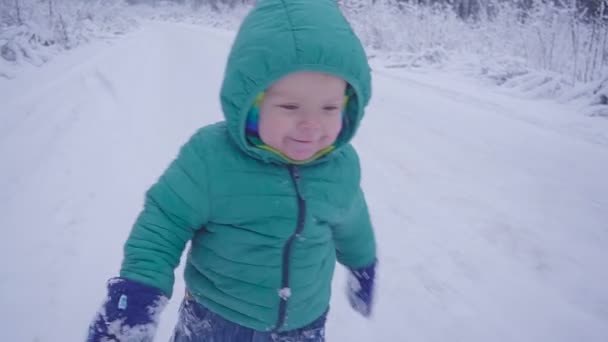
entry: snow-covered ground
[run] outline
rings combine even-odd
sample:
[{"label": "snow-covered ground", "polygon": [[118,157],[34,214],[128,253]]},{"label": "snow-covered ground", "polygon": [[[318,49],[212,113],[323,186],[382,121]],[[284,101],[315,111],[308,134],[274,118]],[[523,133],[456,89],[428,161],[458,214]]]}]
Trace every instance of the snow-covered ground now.
[{"label": "snow-covered ground", "polygon": [[[447,71],[387,69],[374,63],[374,97],[355,142],[363,163],[363,181],[378,236],[380,264],[376,311],[370,322],[351,311],[343,294],[344,272],[338,271],[328,328],[328,341],[500,341],[605,342],[608,334],[608,120],[577,115],[575,106],[517,97],[477,81],[468,80]],[[118,272],[124,241],[143,202],[144,191],[162,172],[179,148],[198,127],[221,119],[218,91],[233,32],[181,24],[144,22],[139,30],[114,41],[104,41],[82,46],[54,59],[36,71],[25,72],[14,80],[0,79],[0,267],[0,341],[33,342],[80,341],[105,292],[105,280]],[[157,341],[167,341],[176,318],[183,283],[179,275],[173,300],[163,315]]]}]

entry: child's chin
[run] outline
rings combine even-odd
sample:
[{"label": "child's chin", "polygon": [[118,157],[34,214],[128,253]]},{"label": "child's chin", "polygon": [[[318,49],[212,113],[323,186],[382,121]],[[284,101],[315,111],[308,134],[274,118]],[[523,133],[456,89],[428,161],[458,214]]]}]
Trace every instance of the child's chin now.
[{"label": "child's chin", "polygon": [[287,157],[288,157],[293,160],[298,161],[305,161],[313,157],[315,153],[316,152],[304,151],[290,151],[289,153],[285,153]]}]

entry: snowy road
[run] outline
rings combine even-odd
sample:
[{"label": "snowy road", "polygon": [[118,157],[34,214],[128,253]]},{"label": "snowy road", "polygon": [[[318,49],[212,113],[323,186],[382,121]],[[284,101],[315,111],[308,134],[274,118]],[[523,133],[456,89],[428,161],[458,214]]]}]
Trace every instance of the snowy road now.
[{"label": "snowy road", "polygon": [[[352,313],[343,295],[344,278],[341,269],[337,275],[328,328],[328,341],[502,341],[603,342],[608,340],[608,144],[608,120],[579,117],[571,107],[509,96],[489,87],[438,71],[422,73],[374,67],[374,97],[355,142],[361,156],[365,189],[378,235],[380,268],[376,314],[370,323]],[[105,280],[117,273],[124,241],[143,202],[143,194],[197,127],[221,119],[218,94],[224,64],[233,33],[179,24],[146,23],[141,30],[111,43],[95,43],[57,58],[38,71],[0,84],[0,239],[0,341],[31,342],[80,341],[104,294]],[[175,296],[163,316],[157,341],[168,340],[175,318],[184,282],[177,280]]]}]

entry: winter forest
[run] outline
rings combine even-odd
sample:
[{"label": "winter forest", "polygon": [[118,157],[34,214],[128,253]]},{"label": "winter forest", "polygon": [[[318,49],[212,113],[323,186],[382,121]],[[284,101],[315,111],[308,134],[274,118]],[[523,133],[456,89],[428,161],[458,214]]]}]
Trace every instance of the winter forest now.
[{"label": "winter forest", "polygon": [[[459,55],[474,59],[478,72],[500,84],[521,87],[538,95],[571,99],[585,97],[593,104],[608,104],[604,89],[608,80],[608,1],[603,0],[375,0],[340,0],[340,5],[366,44],[371,58],[379,54],[390,55],[393,67],[404,67],[422,64],[443,64]],[[66,0],[0,0],[0,77],[14,78],[12,65],[27,63],[39,65],[62,49],[70,49],[97,37],[106,37],[127,32],[136,24],[136,18],[159,16],[169,21],[184,17],[196,21],[208,21],[217,26],[234,27],[251,2],[244,0],[169,0],[88,1]],[[596,107],[590,115],[606,115],[604,110]],[[161,13],[151,10],[159,7],[166,8]]]}]

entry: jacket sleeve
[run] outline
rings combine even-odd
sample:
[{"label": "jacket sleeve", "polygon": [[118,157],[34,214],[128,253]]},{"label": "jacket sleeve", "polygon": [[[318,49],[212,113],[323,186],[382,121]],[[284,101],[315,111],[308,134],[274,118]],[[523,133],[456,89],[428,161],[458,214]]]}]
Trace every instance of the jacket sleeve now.
[{"label": "jacket sleeve", "polygon": [[348,162],[345,163],[345,170],[340,172],[344,174],[351,174],[353,177],[349,183],[351,198],[345,217],[337,224],[333,226],[333,234],[337,257],[338,262],[347,267],[355,269],[371,265],[376,260],[376,245],[375,236],[364,194],[360,185],[361,179],[361,171],[359,158],[357,153],[351,145],[345,149]]},{"label": "jacket sleeve", "polygon": [[340,225],[334,226],[333,232],[338,262],[347,267],[353,269],[369,266],[376,260],[376,245],[375,236],[371,222],[365,198],[362,190],[360,186],[356,193],[349,211],[349,213],[345,219]]},{"label": "jacket sleeve", "polygon": [[204,157],[201,152],[202,146],[198,132],[181,149],[178,156],[170,165],[155,184],[146,192],[144,208],[138,217],[124,246],[124,257],[120,274],[122,277],[140,282],[160,289],[166,296],[171,297],[174,283],[174,270],[178,265],[186,243],[193,237],[197,230],[206,225],[209,215],[208,187],[207,170]]}]

